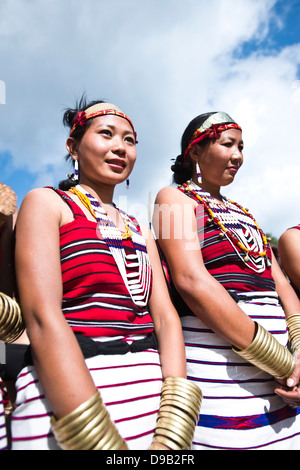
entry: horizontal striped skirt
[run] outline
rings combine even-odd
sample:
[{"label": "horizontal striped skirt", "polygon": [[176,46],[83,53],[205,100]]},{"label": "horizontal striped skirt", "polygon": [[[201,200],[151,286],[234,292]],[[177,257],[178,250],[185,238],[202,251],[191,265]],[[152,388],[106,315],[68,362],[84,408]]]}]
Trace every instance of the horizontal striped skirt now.
[{"label": "horizontal striped skirt", "polygon": [[[282,449],[300,449],[300,408],[296,409],[290,408],[279,396],[274,393],[275,383],[272,377],[245,361],[232,351],[231,345],[218,336],[196,317],[189,316],[182,318],[182,323],[186,348],[188,378],[196,383],[201,389],[203,393],[203,400],[201,408],[199,421],[196,428],[192,450],[238,449],[263,449],[267,450]],[[249,294],[245,300],[237,302],[241,309],[255,321],[259,323],[272,334],[283,345],[287,344],[288,336],[284,312],[280,305],[276,293],[256,293],[256,298]]]},{"label": "horizontal striped skirt", "polygon": [[[113,355],[99,355],[85,360],[96,386],[99,390],[104,403],[121,436],[125,439],[130,450],[147,450],[151,444],[159,406],[162,383],[162,375],[158,351],[150,349],[142,352]],[[59,448],[53,436],[50,425],[50,418],[53,413],[46,399],[33,366],[28,366],[21,371],[17,380],[17,408],[12,415],[12,450],[58,450]]]},{"label": "horizontal striped skirt", "polygon": [[7,436],[5,418],[4,408],[3,401],[3,396],[2,389],[3,383],[0,377],[0,450],[6,450],[7,448]]}]

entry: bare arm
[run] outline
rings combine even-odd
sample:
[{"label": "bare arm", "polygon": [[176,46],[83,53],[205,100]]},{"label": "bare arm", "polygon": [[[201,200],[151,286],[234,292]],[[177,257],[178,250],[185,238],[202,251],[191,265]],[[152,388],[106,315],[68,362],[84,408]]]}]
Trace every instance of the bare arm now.
[{"label": "bare arm", "polygon": [[[157,212],[154,216],[154,228],[161,247],[165,254],[170,268],[175,286],[185,302],[193,312],[197,316],[210,328],[230,343],[242,349],[246,348],[253,340],[255,333],[255,324],[239,307],[219,282],[214,279],[205,268],[198,239],[194,211],[195,205],[193,201],[174,188],[165,188],[158,194],[155,207]],[[170,231],[164,226],[165,220],[170,220]],[[175,207],[175,212],[167,214],[163,211]],[[182,228],[181,234],[178,231],[178,223]]]},{"label": "bare arm", "polygon": [[18,217],[16,229],[16,272],[22,310],[31,344],[34,362],[41,384],[57,418],[62,417],[90,398],[97,392],[74,335],[63,316],[61,308],[62,298],[62,283],[59,250],[60,201],[52,190],[42,189],[30,192],[24,199]]},{"label": "bare arm", "polygon": [[[297,229],[291,229],[283,234],[279,240],[279,247],[280,255],[283,266],[291,280],[296,283],[299,278],[300,272],[297,263],[300,263],[300,258],[296,252],[294,257],[293,245],[297,246],[297,241],[299,244],[299,234]],[[287,317],[291,314],[296,313],[300,313],[300,301],[294,290],[285,276],[274,257],[272,265],[272,272],[276,285],[276,289],[282,302],[285,313]],[[276,388],[276,393],[282,397],[290,406],[295,407],[299,406],[300,400],[300,390],[299,386],[300,370],[300,351],[296,351],[294,354],[296,365],[294,372],[287,382],[289,388],[282,384]]]},{"label": "bare arm", "polygon": [[300,291],[300,230],[296,229],[289,229],[281,235],[278,245],[282,264],[285,271],[287,275],[296,288]]},{"label": "bare arm", "polygon": [[186,377],[186,361],[184,341],[182,331],[181,323],[178,314],[171,301],[162,268],[156,245],[151,232],[147,228],[143,228],[143,233],[146,233],[147,243],[147,248],[152,268],[153,276],[152,290],[149,305],[151,315],[153,319],[156,334],[158,340],[160,357],[162,369],[163,377],[175,376]]},{"label": "bare arm", "polygon": [[[274,279],[276,286],[276,290],[282,302],[283,306],[286,316],[293,313],[300,313],[300,301],[297,296],[286,277],[282,271],[274,255],[272,257],[272,275]],[[299,273],[300,276],[300,270]]]}]

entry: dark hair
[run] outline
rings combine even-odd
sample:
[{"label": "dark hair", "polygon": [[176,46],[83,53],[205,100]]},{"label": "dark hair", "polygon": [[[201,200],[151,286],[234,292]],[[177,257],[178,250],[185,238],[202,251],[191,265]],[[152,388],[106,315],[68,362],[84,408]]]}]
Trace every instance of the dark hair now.
[{"label": "dark hair", "polygon": [[[70,108],[65,110],[63,117],[63,124],[71,130],[73,126],[75,117],[76,117],[78,112],[83,111],[96,104],[106,102],[102,100],[95,100],[88,102],[87,101],[84,94],[76,104],[74,108]],[[79,142],[80,142],[87,128],[90,126],[92,119],[88,119],[86,123],[82,126],[78,126],[73,132],[71,136]],[[67,175],[68,179],[59,182],[59,189],[66,191],[67,190],[74,186],[73,174]],[[72,160],[72,164],[75,165],[69,152],[65,157],[66,160]]]},{"label": "dark hair", "polygon": [[[210,112],[203,114],[199,115],[196,117],[189,123],[184,132],[181,139],[181,153],[177,157],[174,164],[172,164],[171,169],[174,173],[173,177],[173,181],[178,184],[182,184],[188,180],[192,178],[193,172],[193,163],[191,159],[188,159],[188,161],[184,162],[184,155],[185,151],[189,144],[195,131],[199,128],[208,117],[216,112]],[[207,145],[207,140],[202,141],[197,145],[203,146],[203,147]]]}]

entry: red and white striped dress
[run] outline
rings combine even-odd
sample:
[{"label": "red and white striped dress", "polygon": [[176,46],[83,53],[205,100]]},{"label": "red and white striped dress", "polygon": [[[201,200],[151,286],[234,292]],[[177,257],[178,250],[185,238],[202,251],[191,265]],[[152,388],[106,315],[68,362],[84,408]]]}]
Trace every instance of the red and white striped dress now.
[{"label": "red and white striped dress", "polygon": [[[74,220],[60,229],[60,247],[63,288],[62,310],[68,323],[74,332],[101,342],[119,339],[130,343],[144,337],[153,331],[154,327],[149,311],[145,308],[137,306],[131,298],[113,257],[101,236],[96,223],[88,220],[77,204],[63,192],[57,191],[73,211]],[[162,379],[162,375],[158,351],[153,348],[140,352],[111,355],[99,355],[85,359],[87,366],[107,408],[121,435],[127,442],[129,448],[143,450],[150,446],[158,412]],[[17,408],[13,414],[12,423],[12,449],[58,449],[50,427],[50,418],[52,413],[33,366],[27,366],[20,372],[17,382]],[[132,243],[130,239],[124,242],[129,253],[134,249]]]},{"label": "red and white striped dress", "polygon": [[[279,396],[274,393],[274,378],[253,366],[232,351],[231,345],[210,330],[187,306],[176,291],[170,277],[171,294],[181,318],[186,348],[188,378],[196,383],[203,391],[203,400],[198,424],[196,428],[192,450],[253,449],[300,449],[300,408],[294,409],[287,406]],[[260,269],[256,266],[246,265],[227,237],[220,238],[220,230],[211,222],[198,199],[193,198],[198,204],[195,213],[204,264],[211,275],[216,278],[235,299],[243,311],[255,321],[262,324],[281,344],[287,346],[288,336],[285,315],[277,295],[270,268]],[[255,231],[253,221],[237,208],[229,206],[231,211],[235,211],[241,219]],[[201,196],[208,194],[201,191]],[[223,207],[215,209],[222,211]]]}]

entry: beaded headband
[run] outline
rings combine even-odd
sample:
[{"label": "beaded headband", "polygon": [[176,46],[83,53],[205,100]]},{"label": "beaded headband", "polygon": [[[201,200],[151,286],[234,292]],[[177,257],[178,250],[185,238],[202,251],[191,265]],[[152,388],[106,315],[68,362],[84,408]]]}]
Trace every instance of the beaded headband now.
[{"label": "beaded headband", "polygon": [[127,115],[124,114],[118,107],[113,104],[109,103],[98,103],[88,108],[84,111],[79,111],[75,117],[73,126],[70,132],[70,137],[75,129],[79,126],[83,126],[86,124],[87,120],[98,116],[107,115],[115,115],[123,118],[127,120],[130,124],[133,129],[136,140],[136,133],[133,126],[132,122]]},{"label": "beaded headband", "polygon": [[240,130],[242,130],[240,126],[226,113],[222,112],[217,112],[204,121],[202,125],[196,130],[188,146],[185,151],[184,156],[184,161],[186,161],[188,153],[192,147],[201,141],[207,138],[217,138],[220,133],[228,129],[233,128]]}]

